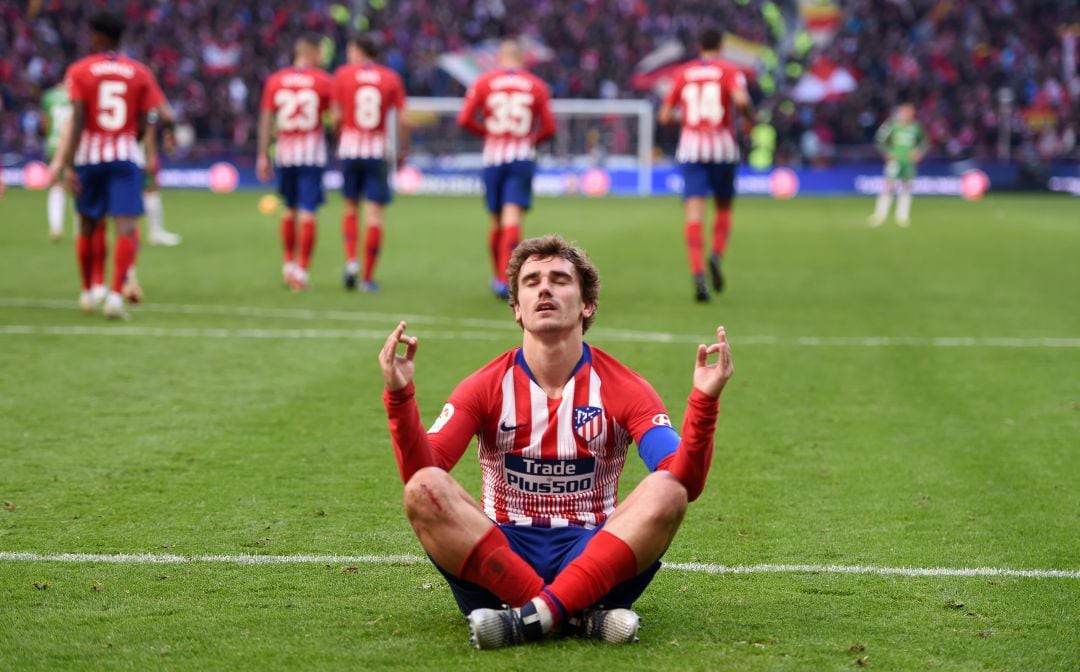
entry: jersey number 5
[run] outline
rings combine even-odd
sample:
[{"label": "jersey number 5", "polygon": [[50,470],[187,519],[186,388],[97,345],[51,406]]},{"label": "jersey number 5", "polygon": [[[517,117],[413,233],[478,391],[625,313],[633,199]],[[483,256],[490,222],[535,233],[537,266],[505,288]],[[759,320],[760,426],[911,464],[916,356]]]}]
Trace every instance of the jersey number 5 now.
[{"label": "jersey number 5", "polygon": [[277,126],[284,131],[309,131],[314,129],[318,122],[318,115],[319,99],[317,93],[310,89],[279,89],[274,96],[274,105],[277,109]]},{"label": "jersey number 5", "polygon": [[97,124],[105,131],[116,131],[124,127],[127,120],[128,105],[124,97],[127,91],[127,83],[122,81],[105,80],[100,82],[98,89],[97,114]]},{"label": "jersey number 5", "polygon": [[496,91],[488,95],[486,103],[489,112],[485,124],[487,132],[492,135],[508,134],[513,136],[524,137],[529,133],[532,127],[532,112],[531,108],[534,98],[533,94],[524,92],[516,92]]},{"label": "jersey number 5", "polygon": [[681,96],[686,115],[685,122],[687,126],[697,126],[703,122],[712,126],[719,126],[724,117],[724,110],[721,100],[719,83],[713,82],[695,83],[687,83],[683,88]]}]

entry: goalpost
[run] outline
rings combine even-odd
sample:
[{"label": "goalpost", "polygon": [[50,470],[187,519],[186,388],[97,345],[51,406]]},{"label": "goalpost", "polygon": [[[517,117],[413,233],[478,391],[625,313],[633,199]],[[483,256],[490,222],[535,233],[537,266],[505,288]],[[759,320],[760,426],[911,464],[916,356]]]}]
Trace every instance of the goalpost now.
[{"label": "goalpost", "polygon": [[[538,170],[570,173],[598,168],[608,171],[631,171],[636,173],[636,194],[646,197],[652,193],[653,147],[654,143],[653,106],[645,100],[552,99],[552,110],[558,123],[554,140],[538,148]],[[462,105],[462,99],[445,97],[409,97],[406,104],[412,139],[408,161],[422,170],[475,171],[480,169],[482,140],[457,126],[456,116]],[[397,143],[393,141],[389,144],[393,149]],[[391,133],[396,126],[390,123]]]}]

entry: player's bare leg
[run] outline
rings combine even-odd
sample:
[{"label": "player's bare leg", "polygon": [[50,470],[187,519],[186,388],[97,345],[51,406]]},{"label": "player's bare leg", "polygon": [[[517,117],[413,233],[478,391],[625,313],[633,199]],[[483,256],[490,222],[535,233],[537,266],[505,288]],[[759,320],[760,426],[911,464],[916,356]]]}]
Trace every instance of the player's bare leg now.
[{"label": "player's bare leg", "polygon": [[404,488],[404,504],[406,514],[423,547],[436,563],[448,571],[456,573],[477,541],[494,525],[463,487],[444,470],[432,467],[419,470],[409,481]]},{"label": "player's bare leg", "polygon": [[116,246],[114,258],[114,269],[111,286],[103,306],[103,313],[107,319],[129,319],[122,293],[124,283],[130,268],[134,264],[137,252],[137,241],[136,236],[137,218],[129,216],[116,216],[115,220],[116,234]]},{"label": "player's bare leg", "polygon": [[693,196],[684,199],[685,230],[684,230],[690,267],[695,288],[695,301],[706,302],[711,299],[705,282],[704,269],[704,243],[702,225],[705,208],[705,198]]},{"label": "player's bare leg", "polygon": [[884,187],[877,197],[874,211],[867,222],[873,227],[878,227],[884,222],[890,208],[894,189],[894,180],[890,177],[886,177]]},{"label": "player's bare leg", "polygon": [[724,285],[724,278],[722,273],[721,264],[731,232],[732,200],[728,198],[717,198],[713,199],[715,204],[715,214],[713,230],[712,251],[709,256],[708,263],[712,287],[717,292],[723,291]]},{"label": "player's bare leg", "polygon": [[381,204],[371,201],[364,201],[364,221],[367,228],[364,246],[364,264],[361,290],[368,293],[377,292],[379,288],[374,279],[374,273],[381,247],[382,237],[383,208]]},{"label": "player's bare leg", "polygon": [[404,500],[406,514],[425,550],[442,569],[464,580],[480,585],[506,603],[516,607],[526,603],[543,588],[543,581],[525,560],[513,552],[501,530],[486,516],[472,497],[445,471],[436,467],[419,469],[405,485]]},{"label": "player's bare leg", "polygon": [[896,223],[903,228],[909,226],[910,212],[912,200],[912,191],[913,189],[912,180],[907,179],[900,181],[900,188],[895,213]]},{"label": "player's bare leg", "polygon": [[358,207],[358,200],[344,198],[344,211],[342,221],[342,235],[345,257],[345,266],[343,272],[343,285],[345,289],[350,290],[356,289],[360,273],[360,264],[358,258],[358,240],[359,236]]}]

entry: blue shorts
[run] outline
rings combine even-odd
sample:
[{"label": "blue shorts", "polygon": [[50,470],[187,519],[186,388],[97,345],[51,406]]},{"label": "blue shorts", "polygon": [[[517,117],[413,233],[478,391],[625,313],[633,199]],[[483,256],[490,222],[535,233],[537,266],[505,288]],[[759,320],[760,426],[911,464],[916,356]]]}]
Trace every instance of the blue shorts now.
[{"label": "blue shorts", "polygon": [[76,208],[81,215],[97,220],[106,216],[137,217],[144,213],[142,197],[143,189],[143,170],[131,161],[114,161],[106,163],[76,166],[75,171],[82,188],[75,198]]},{"label": "blue shorts", "polygon": [[535,171],[535,162],[531,160],[522,160],[498,165],[486,166],[483,171],[483,180],[485,191],[485,204],[490,213],[499,214],[505,204],[516,204],[526,211],[531,207],[532,193],[532,182]]},{"label": "blue shorts", "polygon": [[[513,551],[526,560],[537,572],[546,584],[550,584],[561,571],[582,552],[587,544],[602,526],[591,530],[579,527],[542,528],[522,526],[500,525],[500,529],[506,536]],[[453,576],[440,566],[434,564],[449,584],[461,612],[466,615],[473,610],[481,608],[499,609],[503,607],[502,601],[483,587]],[[658,560],[635,577],[616,586],[594,606],[606,608],[630,608],[645,590],[662,564]]]},{"label": "blue shorts", "polygon": [[735,181],[736,165],[732,163],[711,163],[690,162],[680,164],[684,180],[683,198],[706,197],[711,191],[717,199],[726,200],[732,199],[735,194]]},{"label": "blue shorts", "polygon": [[384,205],[391,203],[392,197],[388,181],[388,173],[387,162],[383,159],[346,159],[343,163],[343,178],[342,193],[345,198],[352,201],[359,201],[362,194],[364,200]]},{"label": "blue shorts", "polygon": [[322,182],[324,168],[317,166],[278,166],[276,170],[278,191],[288,209],[297,208],[306,212],[316,212],[318,208],[324,201],[323,186]]}]

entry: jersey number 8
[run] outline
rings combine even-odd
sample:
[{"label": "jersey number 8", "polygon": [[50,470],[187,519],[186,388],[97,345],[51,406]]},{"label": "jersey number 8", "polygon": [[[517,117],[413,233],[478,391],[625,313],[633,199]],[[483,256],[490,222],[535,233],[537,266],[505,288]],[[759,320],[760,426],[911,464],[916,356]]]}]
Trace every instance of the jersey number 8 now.
[{"label": "jersey number 8", "polygon": [[724,118],[724,111],[720,94],[720,87],[718,82],[706,82],[700,83],[687,83],[683,88],[681,96],[685,111],[685,123],[689,126],[697,126],[703,122],[709,125],[718,126]]},{"label": "jersey number 8", "polygon": [[486,105],[489,111],[485,124],[488,133],[494,135],[508,134],[513,136],[522,137],[526,136],[532,128],[532,112],[531,108],[534,98],[533,94],[524,92],[515,92],[497,91],[488,95]]},{"label": "jersey number 8", "polygon": [[382,97],[379,89],[371,86],[362,86],[356,90],[354,100],[354,121],[359,128],[366,130],[372,130],[379,126],[381,115],[381,107]]},{"label": "jersey number 8", "polygon": [[318,94],[312,89],[279,89],[274,96],[274,105],[277,109],[277,126],[284,131],[309,131],[314,129],[318,122],[318,113],[319,101]]}]

